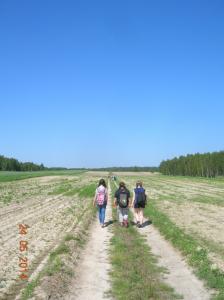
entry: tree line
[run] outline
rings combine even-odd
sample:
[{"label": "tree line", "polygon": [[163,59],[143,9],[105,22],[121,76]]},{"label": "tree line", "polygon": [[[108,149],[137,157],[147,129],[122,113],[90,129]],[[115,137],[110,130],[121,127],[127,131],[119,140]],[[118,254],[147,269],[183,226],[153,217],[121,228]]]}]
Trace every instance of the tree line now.
[{"label": "tree line", "polygon": [[87,170],[96,171],[101,171],[118,172],[158,172],[158,167],[145,167],[134,166],[130,167],[116,167],[100,168],[93,168]]},{"label": "tree line", "polygon": [[184,156],[176,157],[170,160],[162,161],[159,167],[159,171],[163,174],[168,175],[175,175],[192,176],[209,177],[213,177],[220,176],[224,175],[224,151],[220,151],[218,152],[206,153],[202,154],[198,153]]},{"label": "tree line", "polygon": [[9,158],[5,157],[2,155],[0,155],[0,171],[37,171],[44,170],[46,169],[43,164],[37,165],[39,164],[35,164],[32,162],[19,162],[17,159],[13,158]]},{"label": "tree line", "polygon": [[[206,153],[202,154],[198,153],[194,154],[189,154],[185,156],[175,157],[175,158],[166,160],[161,162],[159,167],[140,167],[136,166],[130,167],[120,167],[98,168],[80,168],[83,170],[109,171],[114,172],[123,171],[140,172],[138,171],[152,172],[156,172],[158,171],[165,175],[173,175],[192,176],[209,177],[224,176],[224,151],[220,151],[218,152]],[[74,170],[74,168],[70,169],[64,168],[47,168],[42,164],[39,165],[32,162],[20,162],[14,158],[10,158],[0,155],[0,171],[29,171],[52,170]]]}]

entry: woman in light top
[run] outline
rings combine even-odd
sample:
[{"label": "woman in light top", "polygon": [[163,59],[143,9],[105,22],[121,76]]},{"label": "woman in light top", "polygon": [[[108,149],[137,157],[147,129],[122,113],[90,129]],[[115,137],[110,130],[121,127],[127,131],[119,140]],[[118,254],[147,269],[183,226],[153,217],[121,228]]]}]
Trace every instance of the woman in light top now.
[{"label": "woman in light top", "polygon": [[93,202],[93,205],[97,205],[99,214],[99,221],[102,228],[105,227],[105,215],[108,198],[108,192],[105,180],[104,179],[100,179],[98,186],[96,190],[95,195]]}]

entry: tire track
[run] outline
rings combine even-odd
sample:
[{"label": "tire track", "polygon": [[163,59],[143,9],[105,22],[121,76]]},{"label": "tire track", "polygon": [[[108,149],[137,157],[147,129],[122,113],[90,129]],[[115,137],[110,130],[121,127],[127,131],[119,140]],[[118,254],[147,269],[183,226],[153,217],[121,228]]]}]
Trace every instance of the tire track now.
[{"label": "tire track", "polygon": [[[109,261],[108,247],[112,234],[110,231],[109,227],[101,228],[97,219],[93,224],[90,234],[90,238],[81,256],[80,261],[77,272],[78,274],[77,278],[74,281],[70,290],[70,294],[65,297],[66,300],[76,300],[93,299],[102,300],[110,297],[106,294],[110,288],[109,277],[109,271],[111,267]],[[106,220],[108,221],[112,219],[111,202],[109,198],[108,205],[106,212]],[[108,190],[109,196],[111,192],[110,185],[108,185]]]}]

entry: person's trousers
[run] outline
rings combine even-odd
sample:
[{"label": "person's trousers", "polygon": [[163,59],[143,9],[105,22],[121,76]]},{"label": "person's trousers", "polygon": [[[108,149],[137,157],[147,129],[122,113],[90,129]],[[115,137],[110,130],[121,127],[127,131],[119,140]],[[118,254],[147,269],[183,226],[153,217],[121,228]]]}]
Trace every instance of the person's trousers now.
[{"label": "person's trousers", "polygon": [[128,220],[128,211],[129,211],[128,207],[126,208],[122,208],[118,206],[117,211],[118,209],[118,215],[119,221],[121,224],[124,220]]},{"label": "person's trousers", "polygon": [[99,220],[100,224],[104,224],[105,219],[105,215],[106,207],[105,205],[98,205]]}]

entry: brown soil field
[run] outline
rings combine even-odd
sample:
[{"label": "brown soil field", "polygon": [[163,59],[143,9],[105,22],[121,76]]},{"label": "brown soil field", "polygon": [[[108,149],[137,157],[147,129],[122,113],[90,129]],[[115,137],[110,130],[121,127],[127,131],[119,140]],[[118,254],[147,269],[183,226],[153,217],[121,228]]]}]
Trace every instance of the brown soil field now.
[{"label": "brown soil field", "polygon": [[[20,273],[19,258],[25,253],[27,253],[28,264],[29,268],[29,275],[31,275],[50,251],[74,224],[78,219],[79,214],[83,211],[88,203],[77,198],[77,196],[66,196],[65,192],[85,185],[93,180],[90,176],[83,175],[79,176],[63,176],[41,177],[4,183],[0,183],[0,238],[1,246],[0,253],[1,257],[0,264],[0,299],[7,299],[18,282]],[[19,224],[25,224],[29,226],[26,235],[21,235],[19,231]],[[20,247],[20,242],[25,240],[27,242],[28,250],[22,253]],[[72,208],[73,212],[77,209],[77,215],[71,214],[70,209]]]}]

